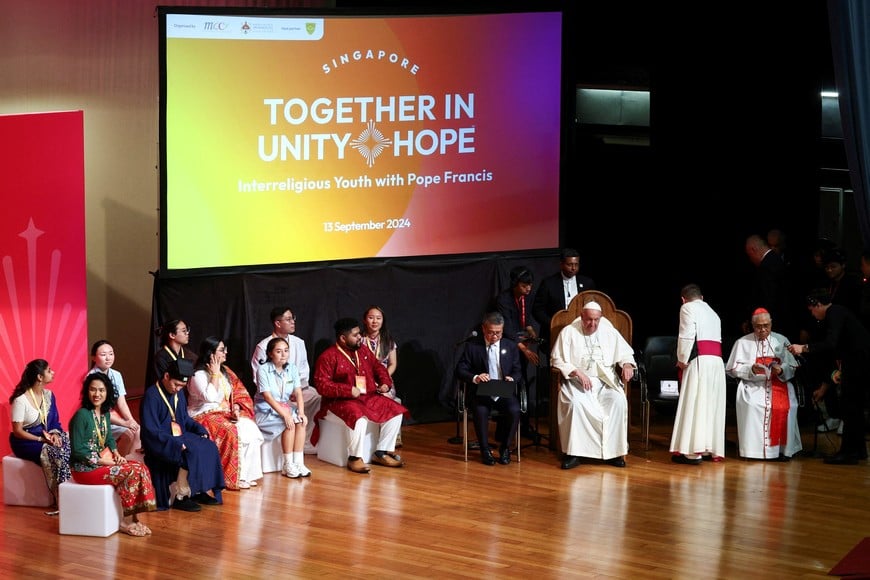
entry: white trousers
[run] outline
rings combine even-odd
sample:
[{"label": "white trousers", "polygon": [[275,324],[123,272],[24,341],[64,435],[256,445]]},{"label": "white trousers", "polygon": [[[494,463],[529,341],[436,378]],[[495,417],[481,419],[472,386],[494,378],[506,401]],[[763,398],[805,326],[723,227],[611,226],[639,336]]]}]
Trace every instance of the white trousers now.
[{"label": "white trousers", "polygon": [[[330,411],[325,416],[326,421],[341,423],[350,432],[350,441],[348,447],[348,456],[359,457],[363,456],[363,451],[364,437],[369,423],[369,419],[362,417],[357,420],[354,429],[348,428],[343,420]],[[400,414],[380,424],[379,435],[377,446],[374,450],[386,451],[391,452],[395,451],[395,444],[402,425],[403,416]]]},{"label": "white trousers", "polygon": [[263,435],[256,423],[250,419],[244,417],[240,417],[236,424],[238,434],[239,448],[239,479],[243,481],[254,481],[263,478],[261,449],[264,439]]}]

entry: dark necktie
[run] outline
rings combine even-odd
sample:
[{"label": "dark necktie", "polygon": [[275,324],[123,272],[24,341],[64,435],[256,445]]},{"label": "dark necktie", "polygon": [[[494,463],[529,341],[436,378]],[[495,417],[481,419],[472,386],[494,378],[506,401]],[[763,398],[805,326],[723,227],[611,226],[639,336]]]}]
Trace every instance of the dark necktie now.
[{"label": "dark necktie", "polygon": [[525,295],[521,295],[517,300],[517,305],[520,315],[520,331],[524,330],[526,327],[526,316],[524,296]]}]

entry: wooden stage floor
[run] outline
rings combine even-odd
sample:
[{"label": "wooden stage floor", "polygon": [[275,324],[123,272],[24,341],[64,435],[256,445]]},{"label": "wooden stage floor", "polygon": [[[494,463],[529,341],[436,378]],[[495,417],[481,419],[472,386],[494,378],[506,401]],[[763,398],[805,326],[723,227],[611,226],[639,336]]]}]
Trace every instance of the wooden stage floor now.
[{"label": "wooden stage floor", "polygon": [[[643,450],[638,429],[633,429],[626,469],[591,463],[569,471],[560,470],[557,455],[544,447],[524,447],[520,464],[484,466],[475,453],[464,463],[461,446],[447,442],[455,432],[455,423],[422,424],[403,427],[405,468],[392,469],[373,466],[370,476],[358,475],[308,456],[311,479],[292,480],[268,473],[259,487],[239,492],[224,492],[224,506],[203,508],[201,513],[155,512],[141,517],[154,531],[151,537],[135,538],[117,533],[107,538],[59,536],[57,517],[46,516],[40,508],[4,506],[0,509],[3,531],[0,564],[4,577],[63,578],[471,578],[823,578],[844,554],[870,533],[870,471],[865,461],[857,466],[827,466],[817,457],[801,456],[786,464],[740,460],[732,447],[724,463],[687,466],[670,463],[667,446],[670,429],[667,418],[659,418],[650,451]],[[834,434],[819,436],[818,451],[833,451],[838,439]],[[813,445],[812,433],[804,433],[805,448]],[[729,427],[728,439],[736,442],[736,434]]]}]

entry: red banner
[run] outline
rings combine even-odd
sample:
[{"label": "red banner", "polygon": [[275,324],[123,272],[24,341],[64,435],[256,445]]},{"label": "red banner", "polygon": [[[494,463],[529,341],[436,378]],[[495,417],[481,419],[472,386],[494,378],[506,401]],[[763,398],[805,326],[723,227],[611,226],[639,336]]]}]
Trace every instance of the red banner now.
[{"label": "red banner", "polygon": [[65,430],[73,413],[79,406],[82,379],[88,368],[84,194],[83,111],[0,116],[0,169],[3,205],[0,214],[0,351],[0,382],[2,389],[0,454],[10,453],[8,434],[11,430],[10,396],[28,362],[39,358],[47,360],[56,375],[48,387],[56,396],[62,424]]}]

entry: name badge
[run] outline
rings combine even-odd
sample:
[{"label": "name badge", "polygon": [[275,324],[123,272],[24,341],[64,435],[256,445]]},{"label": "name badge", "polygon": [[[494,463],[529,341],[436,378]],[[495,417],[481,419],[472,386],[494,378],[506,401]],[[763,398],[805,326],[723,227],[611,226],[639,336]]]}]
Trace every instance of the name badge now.
[{"label": "name badge", "polygon": [[356,376],[356,387],[360,392],[361,393],[366,393],[366,377],[364,376]]},{"label": "name badge", "polygon": [[182,430],[180,426],[177,422],[173,421],[171,423],[171,429],[172,435],[177,437],[182,435]]}]

